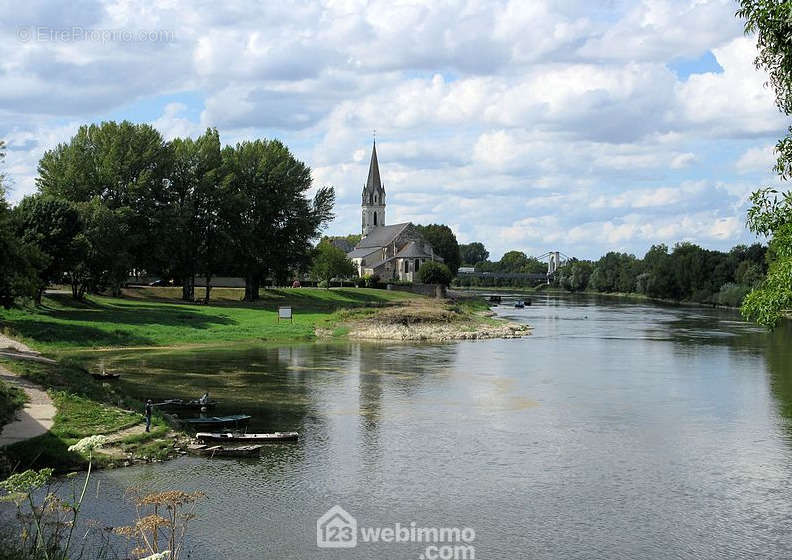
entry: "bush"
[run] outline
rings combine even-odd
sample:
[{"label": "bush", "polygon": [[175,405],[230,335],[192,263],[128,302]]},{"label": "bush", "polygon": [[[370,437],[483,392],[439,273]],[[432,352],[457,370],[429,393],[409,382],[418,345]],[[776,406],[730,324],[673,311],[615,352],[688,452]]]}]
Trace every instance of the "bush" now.
[{"label": "bush", "polygon": [[441,263],[431,261],[423,263],[419,269],[417,274],[419,282],[429,284],[436,284],[449,285],[452,279],[452,275],[448,267]]},{"label": "bush", "polygon": [[751,292],[751,287],[730,282],[723,285],[716,297],[716,301],[720,305],[732,307],[739,307],[747,294]]},{"label": "bush", "polygon": [[364,276],[365,282],[365,286],[368,288],[376,288],[380,282],[380,278],[376,275],[366,275]]},{"label": "bush", "polygon": [[329,284],[327,280],[322,280],[317,283],[318,288],[325,288],[325,289],[329,287]]}]

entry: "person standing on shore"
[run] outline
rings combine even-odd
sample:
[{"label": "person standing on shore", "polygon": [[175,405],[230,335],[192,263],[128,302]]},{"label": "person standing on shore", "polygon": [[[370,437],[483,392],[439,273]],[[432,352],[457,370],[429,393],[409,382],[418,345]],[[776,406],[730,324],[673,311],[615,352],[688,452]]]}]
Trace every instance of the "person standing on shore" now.
[{"label": "person standing on shore", "polygon": [[146,426],[145,431],[150,432],[151,421],[153,408],[153,404],[151,399],[146,400],[145,408]]}]

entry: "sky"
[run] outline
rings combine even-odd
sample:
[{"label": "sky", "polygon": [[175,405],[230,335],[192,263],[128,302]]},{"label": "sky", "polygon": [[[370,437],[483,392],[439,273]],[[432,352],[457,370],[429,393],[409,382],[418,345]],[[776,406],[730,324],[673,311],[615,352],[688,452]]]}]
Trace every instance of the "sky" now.
[{"label": "sky", "polygon": [[312,169],[314,186],[333,185],[337,191],[336,217],[324,233],[336,236],[360,232],[360,193],[366,178],[374,129],[382,178],[387,194],[387,222],[446,223],[462,243],[482,241],[495,259],[510,249],[536,256],[554,249],[578,258],[596,258],[612,249],[642,256],[652,244],[691,241],[708,248],[723,249],[760,240],[744,228],[749,193],[758,186],[779,184],[773,173],[773,147],[790,122],[775,106],[766,75],[754,68],[755,39],[744,35],[734,1],[425,0],[352,0],[237,2],[122,1],[16,2],[1,0],[0,15],[0,135],[7,143],[6,169],[12,203],[35,191],[36,164],[44,152],[69,139],[81,124],[122,119],[153,124],[167,138],[199,135],[208,127],[217,127],[224,145],[257,138],[279,138]]}]

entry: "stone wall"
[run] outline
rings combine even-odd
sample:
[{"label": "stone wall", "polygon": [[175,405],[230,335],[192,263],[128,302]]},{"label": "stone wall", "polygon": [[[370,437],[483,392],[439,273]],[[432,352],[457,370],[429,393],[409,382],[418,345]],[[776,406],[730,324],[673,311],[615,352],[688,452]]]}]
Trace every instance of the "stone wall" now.
[{"label": "stone wall", "polygon": [[387,284],[387,290],[400,291],[404,291],[421,295],[438,298],[439,299],[446,298],[446,286],[439,284],[426,284],[415,283],[411,284],[400,285],[396,284]]}]

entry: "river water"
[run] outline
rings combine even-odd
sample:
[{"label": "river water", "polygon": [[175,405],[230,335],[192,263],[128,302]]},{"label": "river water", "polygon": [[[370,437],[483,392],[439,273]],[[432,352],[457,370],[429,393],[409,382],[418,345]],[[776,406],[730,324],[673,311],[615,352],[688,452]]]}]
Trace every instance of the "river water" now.
[{"label": "river water", "polygon": [[587,296],[539,296],[524,310],[505,304],[495,309],[500,315],[535,326],[532,337],[515,340],[465,341],[439,345],[360,344],[354,343],[215,348],[202,350],[121,352],[94,358],[110,368],[124,370],[127,388],[145,396],[155,391],[188,396],[207,391],[224,402],[222,412],[249,412],[255,416],[253,430],[299,430],[299,444],[268,446],[259,460],[185,458],[165,463],[98,473],[99,495],[88,499],[88,514],[108,525],[127,524],[134,512],[121,498],[125,488],[202,490],[207,494],[188,533],[193,559],[322,558],[427,558],[426,543],[359,543],[354,549],[318,549],[316,519],[336,504],[356,518],[358,527],[454,527],[474,529],[475,558],[614,559],[790,558],[792,518],[792,329],[768,333],[742,321],[736,312],[701,308],[670,307]]}]

